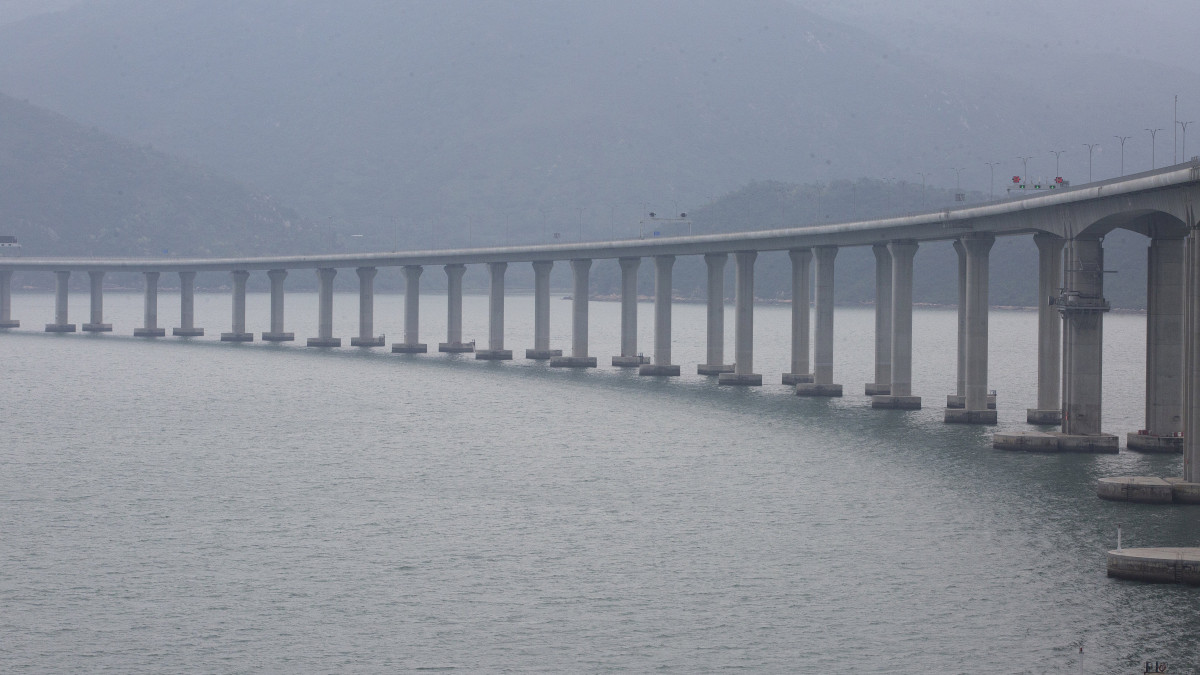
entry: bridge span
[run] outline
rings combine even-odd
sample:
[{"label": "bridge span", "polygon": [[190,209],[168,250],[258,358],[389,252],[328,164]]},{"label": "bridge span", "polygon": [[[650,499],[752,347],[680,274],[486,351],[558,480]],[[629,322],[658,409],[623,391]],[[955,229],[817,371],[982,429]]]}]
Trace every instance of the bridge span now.
[{"label": "bridge span", "polygon": [[[157,284],[162,273],[178,273],[181,288],[180,319],[173,336],[204,335],[193,319],[194,278],[198,272],[225,271],[232,279],[231,326],[223,341],[253,341],[245,322],[246,280],[252,272],[265,271],[271,283],[271,330],[260,335],[266,341],[293,341],[284,324],[284,281],[290,270],[314,269],[319,279],[318,330],[308,346],[341,347],[341,339],[333,335],[333,281],[339,269],[354,268],[360,281],[359,334],[350,340],[354,347],[383,347],[383,338],[373,334],[373,279],[379,267],[402,267],[406,280],[404,341],[392,345],[393,353],[427,352],[419,336],[419,286],[424,267],[441,266],[447,277],[447,334],[439,352],[474,352],[478,359],[513,359],[504,342],[504,276],[509,264],[532,264],[535,282],[534,341],[525,358],[549,360],[552,367],[596,367],[588,342],[589,270],[594,259],[618,259],[621,270],[621,344],[612,366],[637,367],[644,376],[678,376],[681,367],[671,361],[672,266],[678,255],[703,255],[708,271],[707,361],[696,369],[726,385],[762,385],[762,376],[753,367],[754,263],[759,251],[787,251],[792,263],[792,368],[780,378],[802,396],[841,396],[833,371],[834,263],[840,247],[871,246],[876,259],[875,377],[865,388],[874,408],[918,409],[923,401],[911,392],[913,259],[922,242],[951,241],[958,254],[959,317],[956,391],[947,395],[944,418],[947,423],[995,424],[996,403],[988,388],[988,306],[989,252],[996,236],[1032,235],[1039,251],[1037,406],[1026,413],[1030,425],[1061,426],[1061,431],[995,434],[996,447],[1046,451],[1117,452],[1120,439],[1101,430],[1103,314],[1110,308],[1103,295],[1104,235],[1119,227],[1148,236],[1146,429],[1127,435],[1127,446],[1136,450],[1184,452],[1184,481],[1200,483],[1200,240],[1196,231],[1200,189],[1200,158],[1187,163],[1126,177],[1016,199],[900,217],[749,232],[546,245],[307,256],[185,259],[0,258],[0,329],[20,326],[11,316],[11,279],[14,271],[54,273],[56,280],[55,320],[44,327],[47,332],[75,332],[66,312],[70,274],[88,273],[92,312],[82,331],[111,332],[103,317],[103,276],[110,271],[140,272],[145,278],[144,325],[133,330],[140,337],[166,336],[158,321]],[[468,264],[487,265],[490,275],[488,344],[484,350],[462,341],[462,277]],[[573,273],[572,336],[569,355],[550,347],[550,272],[555,262],[569,262]],[[653,259],[655,278],[653,357],[646,363],[637,348],[636,273],[643,258]],[[736,267],[734,359],[726,363],[724,344],[724,270],[731,253]]]}]

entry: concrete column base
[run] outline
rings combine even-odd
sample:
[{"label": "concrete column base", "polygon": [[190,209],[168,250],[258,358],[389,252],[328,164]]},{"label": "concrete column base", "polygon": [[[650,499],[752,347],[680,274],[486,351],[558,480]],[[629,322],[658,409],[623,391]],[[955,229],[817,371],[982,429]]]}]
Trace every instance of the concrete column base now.
[{"label": "concrete column base", "polygon": [[76,332],[76,324],[45,324],[45,332],[54,333],[59,333]]},{"label": "concrete column base", "polygon": [[220,340],[223,342],[252,342],[254,339],[254,334],[247,332],[238,333],[236,332],[225,332],[220,334]]},{"label": "concrete column base", "polygon": [[895,396],[888,394],[886,395],[876,395],[872,397],[872,408],[877,409],[918,410],[922,407],[921,396]]},{"label": "concrete column base", "polygon": [[823,397],[839,397],[843,396],[843,388],[841,384],[827,384],[805,383],[801,382],[796,384],[795,395],[800,396]]},{"label": "concrete column base", "polygon": [[163,337],[166,333],[165,328],[150,328],[142,327],[134,329],[134,336],[139,337]]},{"label": "concrete column base", "polygon": [[386,345],[385,340],[385,336],[370,337],[351,337],[351,346],[364,347],[381,347]]},{"label": "concrete column base", "polygon": [[720,375],[734,372],[735,366],[731,364],[697,364],[697,374],[709,376],[710,375]]},{"label": "concrete column base", "polygon": [[513,355],[512,350],[489,350],[479,350],[475,352],[475,360],[513,360]]},{"label": "concrete column base", "polygon": [[85,332],[112,332],[112,325],[108,323],[87,323],[82,325],[81,329]]},{"label": "concrete column base", "polygon": [[1133,548],[1107,551],[1106,568],[1108,577],[1157,583],[1180,583],[1190,585],[1200,585],[1200,548],[1177,548],[1157,547],[1155,548]]},{"label": "concrete column base", "polygon": [[17,328],[21,325],[19,320],[6,320],[4,321],[0,321],[0,329]]},{"label": "concrete column base", "polygon": [[1061,425],[1062,421],[1062,414],[1061,409],[1051,409],[1047,410],[1033,409],[1027,409],[1027,423],[1037,425]]},{"label": "concrete column base", "polygon": [[[204,335],[204,328],[186,328],[176,327],[172,329],[172,336],[189,337],[196,337]],[[264,335],[264,339],[266,339],[265,334]]]},{"label": "concrete column base", "polygon": [[531,360],[549,360],[554,357],[558,356],[562,356],[562,349],[548,349],[544,350],[532,349],[526,349],[525,354],[525,358]]},{"label": "concrete column base", "polygon": [[392,353],[412,354],[427,353],[427,344],[423,343],[393,343],[391,347]]},{"label": "concrete column base", "polygon": [[1110,434],[1080,435],[1063,434],[1059,432],[1024,431],[1026,432],[998,432],[993,435],[993,447],[997,449],[1034,452],[1059,453],[1082,453],[1115,454],[1119,451],[1119,437]]},{"label": "concrete column base", "polygon": [[679,365],[644,364],[639,367],[638,376],[679,376],[681,373]]},{"label": "concrete column base", "polygon": [[1126,447],[1131,450],[1148,453],[1182,454],[1184,445],[1184,440],[1182,436],[1160,436],[1148,434],[1129,432],[1126,436]]},{"label": "concrete column base", "polygon": [[782,373],[782,384],[787,385],[809,384],[815,381],[814,375],[810,373],[806,374],[796,373]]},{"label": "concrete column base", "polygon": [[475,343],[473,342],[468,343],[454,342],[453,343],[447,342],[445,343],[439,343],[438,351],[442,353],[469,353],[475,351]]},{"label": "concrete column base", "polygon": [[1173,502],[1173,492],[1171,484],[1163,479],[1155,477],[1130,476],[1100,478],[1098,482],[1096,491],[1098,498],[1113,501],[1123,501],[1139,503],[1145,503],[1168,504]]},{"label": "concrete column base", "polygon": [[865,395],[870,396],[885,396],[891,394],[891,387],[890,383],[865,383]]},{"label": "concrete column base", "polygon": [[[948,408],[959,409],[965,408],[965,396],[953,395],[948,395],[946,407]],[[990,393],[987,397],[987,407],[990,409],[996,409],[996,395]]]},{"label": "concrete column base", "polygon": [[310,347],[340,347],[342,344],[341,338],[322,338],[319,337],[315,338],[308,338],[306,344]]},{"label": "concrete column base", "polygon": [[985,424],[992,425],[997,424],[997,412],[995,409],[981,410],[967,410],[963,408],[946,408],[944,414],[944,423],[972,424]]},{"label": "concrete column base", "polygon": [[294,333],[290,332],[264,332],[261,336],[261,340],[271,342],[278,342],[295,341]]},{"label": "concrete column base", "polygon": [[649,358],[642,355],[636,355],[634,356],[613,356],[612,358],[611,365],[615,367],[627,368],[632,367],[638,367],[649,362]]},{"label": "concrete column base", "polygon": [[747,386],[762,386],[762,375],[753,373],[747,374],[741,374],[726,372],[718,375],[718,385]]},{"label": "concrete column base", "polygon": [[561,368],[594,368],[598,366],[596,357],[557,356],[556,356],[550,359],[550,367]]}]

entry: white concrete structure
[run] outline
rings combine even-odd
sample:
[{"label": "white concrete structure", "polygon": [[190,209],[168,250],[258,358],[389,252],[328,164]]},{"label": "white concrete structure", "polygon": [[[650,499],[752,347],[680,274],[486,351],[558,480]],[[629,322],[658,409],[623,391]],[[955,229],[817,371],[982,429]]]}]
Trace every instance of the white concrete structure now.
[{"label": "white concrete structure", "polygon": [[157,306],[159,271],[146,271],[144,275],[145,284],[144,289],[144,319],[143,326],[134,329],[134,335],[140,337],[161,337],[165,335],[165,329],[158,327],[157,322],[158,311]]},{"label": "white concrete structure", "polygon": [[680,376],[680,366],[671,363],[672,270],[675,259],[674,255],[660,255],[654,257],[655,267],[655,298],[654,347],[653,362],[639,366],[639,375],[650,376]]},{"label": "white concrete structure", "polygon": [[105,271],[88,271],[90,286],[90,320],[80,328],[85,332],[112,332],[112,325],[103,322],[103,280]]},{"label": "white concrete structure", "polygon": [[724,363],[724,307],[725,301],[724,290],[725,270],[728,254],[723,253],[704,254],[707,271],[707,353],[706,363],[697,365],[697,373],[703,375],[716,375],[733,372],[734,366]]},{"label": "white concrete structure", "polygon": [[262,334],[262,340],[269,342],[285,342],[294,340],[294,333],[284,331],[284,282],[288,274],[286,269],[272,269],[267,272],[271,287],[270,294],[270,331]]},{"label": "white concrete structure", "polygon": [[307,340],[307,346],[314,347],[341,347],[341,338],[333,337],[333,283],[337,270],[333,268],[317,268],[317,274],[319,282],[318,293],[318,336]]},{"label": "white concrete structure", "polygon": [[392,344],[392,353],[414,354],[427,352],[427,345],[419,342],[419,319],[420,277],[423,271],[422,267],[418,265],[409,265],[403,267],[406,282],[405,291],[404,342]]},{"label": "white concrete structure", "polygon": [[621,354],[612,357],[612,366],[617,367],[638,367],[646,361],[637,350],[637,332],[638,328],[637,311],[637,275],[641,259],[636,257],[624,257],[618,259],[621,272]]},{"label": "white concrete structure", "polygon": [[235,270],[231,272],[232,286],[232,316],[231,321],[232,331],[221,333],[220,340],[226,342],[248,342],[253,341],[253,334],[245,331],[246,321],[245,313],[246,307],[246,283],[250,272],[243,270]]}]

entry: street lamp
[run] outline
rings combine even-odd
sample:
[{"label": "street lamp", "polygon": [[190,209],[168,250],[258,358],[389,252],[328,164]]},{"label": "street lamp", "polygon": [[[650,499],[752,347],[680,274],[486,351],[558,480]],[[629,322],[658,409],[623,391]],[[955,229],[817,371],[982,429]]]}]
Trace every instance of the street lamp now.
[{"label": "street lamp", "polygon": [[1092,182],[1092,156],[1094,148],[1100,145],[1097,143],[1084,143],[1083,145],[1088,148],[1089,152],[1089,178],[1088,183]]},{"label": "street lamp", "polygon": [[1185,122],[1181,121],[1176,123],[1182,128],[1181,160],[1185,162],[1187,161],[1186,148],[1186,127],[1194,121],[1189,121]]},{"label": "street lamp", "polygon": [[1116,136],[1115,134],[1114,138],[1119,139],[1121,146],[1121,152],[1120,175],[1124,177],[1123,160],[1123,152],[1125,141],[1131,136]]},{"label": "street lamp", "polygon": [[1155,153],[1156,148],[1156,144],[1155,139],[1157,131],[1163,130],[1160,128],[1152,129],[1146,128],[1144,130],[1149,132],[1152,138],[1152,170],[1156,168]]},{"label": "street lamp", "polygon": [[1021,156],[1017,158],[1023,162],[1023,171],[1022,178],[1028,185],[1029,179],[1027,164],[1028,160],[1033,158],[1033,156]]},{"label": "street lamp", "polygon": [[1055,178],[1056,180],[1061,177],[1060,168],[1060,156],[1066,152],[1066,150],[1051,150],[1050,152],[1055,155],[1056,159],[1056,165]]},{"label": "street lamp", "polygon": [[956,178],[955,201],[964,201],[965,197],[965,193],[962,193],[960,186],[960,179],[961,171],[966,169],[964,168],[955,168],[953,169],[956,173]]},{"label": "street lamp", "polygon": [[918,172],[916,173],[922,177],[922,208],[925,208],[926,204],[926,179],[929,174],[926,172]]},{"label": "street lamp", "polygon": [[1001,164],[1001,162],[985,162],[989,167],[989,178],[990,182],[989,187],[989,200],[994,200],[994,167]]},{"label": "street lamp", "polygon": [[578,208],[579,214],[579,227],[578,231],[579,241],[582,242],[582,214],[587,208],[583,207]]}]

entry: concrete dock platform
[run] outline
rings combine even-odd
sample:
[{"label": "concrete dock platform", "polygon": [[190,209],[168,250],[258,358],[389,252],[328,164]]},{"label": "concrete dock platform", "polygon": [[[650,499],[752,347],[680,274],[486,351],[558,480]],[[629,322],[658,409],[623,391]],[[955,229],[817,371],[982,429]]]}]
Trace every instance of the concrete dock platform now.
[{"label": "concrete dock platform", "polygon": [[593,368],[597,367],[597,357],[556,356],[551,358],[549,366],[555,368]]},{"label": "concrete dock platform", "polygon": [[[965,408],[965,396],[953,395],[947,395],[947,400],[946,407],[953,409],[961,409]],[[996,409],[996,394],[989,394],[987,397],[987,407],[990,409]]]},{"label": "concrete dock platform", "polygon": [[[166,333],[165,328],[150,328],[143,327],[139,328],[135,328],[133,334],[137,337],[164,337]],[[71,330],[73,331],[74,327],[72,326]]]},{"label": "concrete dock platform", "polygon": [[393,343],[391,347],[392,353],[413,354],[423,354],[428,352],[428,346],[424,343]]},{"label": "concrete dock platform", "polygon": [[225,332],[220,334],[220,340],[223,342],[252,342],[254,339],[254,334],[246,332]]},{"label": "concrete dock platform", "polygon": [[610,364],[614,367],[628,368],[638,367],[649,362],[649,358],[643,355],[637,355],[633,356],[613,356]]},{"label": "concrete dock platform", "polygon": [[[45,332],[52,333],[61,333],[76,332],[76,324],[45,324]],[[137,334],[135,330],[135,335]]]},{"label": "concrete dock platform", "polygon": [[108,323],[84,323],[81,328],[83,332],[112,332],[112,324]]},{"label": "concrete dock platform", "polygon": [[735,366],[731,364],[697,364],[697,374],[702,375],[720,375],[734,372]]},{"label": "concrete dock platform", "polygon": [[261,336],[261,340],[269,342],[280,342],[295,341],[294,333],[290,332],[264,332]]},{"label": "concrete dock platform", "polygon": [[839,397],[843,396],[843,388],[841,384],[796,383],[795,395],[799,396],[814,397]]},{"label": "concrete dock platform", "polygon": [[681,374],[680,365],[675,365],[644,364],[639,367],[638,376],[678,376]]},{"label": "concrete dock platform", "polygon": [[20,324],[20,320],[5,320],[0,322],[0,329],[15,328],[19,328]]},{"label": "concrete dock platform", "polygon": [[562,349],[547,349],[543,350],[535,349],[526,349],[525,354],[525,358],[531,360],[549,360],[554,357],[562,355]]},{"label": "concrete dock platform", "polygon": [[473,342],[468,343],[456,342],[447,342],[443,343],[439,343],[438,351],[442,353],[470,353],[475,351],[475,343]]},{"label": "concrete dock platform", "polygon": [[[198,337],[204,335],[204,328],[188,328],[176,327],[172,329],[172,335],[180,337]],[[263,339],[266,340],[268,334],[264,334]],[[288,335],[293,335],[289,333]]]},{"label": "concrete dock platform", "polygon": [[762,375],[754,373],[742,374],[728,372],[719,374],[718,379],[718,385],[741,386],[762,386]]},{"label": "concrete dock platform", "polygon": [[1150,548],[1128,548],[1108,551],[1106,564],[1108,577],[1157,583],[1180,583],[1190,585],[1200,585],[1200,547],[1152,547]]},{"label": "concrete dock platform", "polygon": [[1126,437],[1126,445],[1129,450],[1146,453],[1182,454],[1184,446],[1184,440],[1182,436],[1161,436],[1138,432],[1129,432]]},{"label": "concrete dock platform", "polygon": [[889,394],[887,395],[876,395],[872,397],[872,408],[877,409],[918,410],[922,407],[921,396],[894,396]]},{"label": "concrete dock platform", "polygon": [[380,347],[385,346],[385,336],[378,336],[365,338],[359,337],[351,337],[351,346],[362,347]]},{"label": "concrete dock platform", "polygon": [[486,350],[479,350],[475,352],[475,360],[490,360],[494,361],[505,360],[513,360],[513,355],[512,350],[500,349],[490,349]]},{"label": "concrete dock platform", "polygon": [[1165,504],[1182,504],[1189,505],[1200,504],[1200,483],[1189,483],[1178,477],[1163,478],[1143,476],[1119,476],[1102,478],[1097,482],[1097,496],[1102,499],[1113,501],[1124,501],[1138,503]]},{"label": "concrete dock platform", "polygon": [[[1067,452],[1086,453],[1114,454],[1119,451],[1119,438],[1111,434],[1080,435],[1057,432],[1022,431],[1020,432],[998,432],[993,435],[993,447],[997,449],[1030,452],[1063,453]],[[951,411],[947,410],[948,417]]]},{"label": "concrete dock platform", "polygon": [[310,347],[341,347],[342,342],[340,338],[321,338],[309,338],[306,344]]},{"label": "concrete dock platform", "polygon": [[814,375],[810,373],[782,373],[782,385],[812,384],[815,380]]}]

